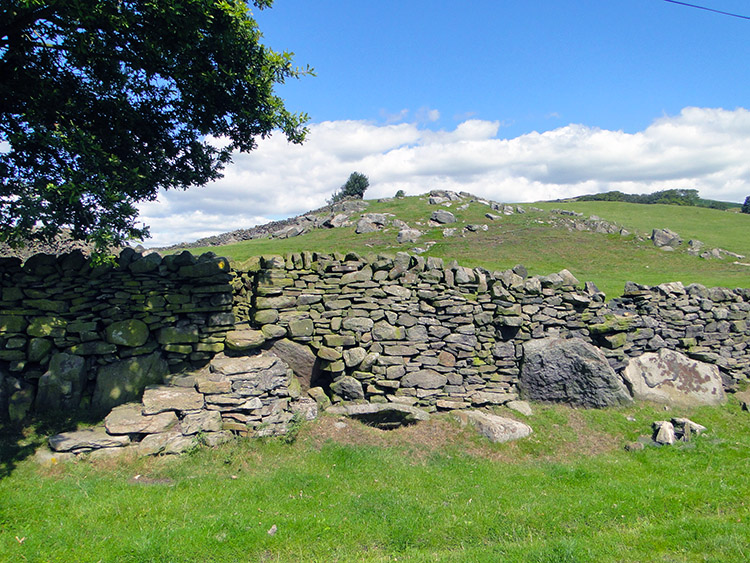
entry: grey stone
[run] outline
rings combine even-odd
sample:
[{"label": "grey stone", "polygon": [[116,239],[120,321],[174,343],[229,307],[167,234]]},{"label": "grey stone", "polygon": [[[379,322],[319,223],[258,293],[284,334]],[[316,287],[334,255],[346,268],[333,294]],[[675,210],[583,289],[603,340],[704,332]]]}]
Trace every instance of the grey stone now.
[{"label": "grey stone", "polygon": [[361,333],[370,331],[374,327],[374,322],[372,319],[365,317],[347,317],[342,320],[342,329]]},{"label": "grey stone", "polygon": [[51,357],[47,372],[43,374],[39,381],[35,407],[38,412],[68,409],[77,409],[81,400],[84,385],[86,381],[85,359],[79,356],[63,353],[57,353]]},{"label": "grey stone", "polygon": [[319,374],[319,370],[316,364],[316,357],[308,346],[285,339],[275,340],[269,351],[285,362],[297,377],[301,386],[302,391],[305,391],[313,385]]},{"label": "grey stone", "polygon": [[381,321],[374,324],[372,331],[373,339],[377,341],[382,341],[403,340],[405,337],[405,329],[400,327],[395,327],[384,321]]},{"label": "grey stone", "polygon": [[578,406],[598,408],[627,404],[633,402],[624,384],[611,367],[601,351],[581,339],[576,338],[565,340],[557,338],[546,338],[525,342],[523,346],[524,354],[519,381],[519,388],[523,398],[542,402],[563,402]]},{"label": "grey stone", "polygon": [[350,368],[358,366],[361,364],[367,355],[367,351],[363,348],[358,347],[344,350],[343,354],[343,358],[346,366]]},{"label": "grey stone", "polygon": [[146,389],[143,395],[143,414],[156,414],[167,411],[178,411],[182,412],[199,410],[203,408],[204,404],[204,400],[203,395],[190,388],[186,388],[165,386],[153,386]]},{"label": "grey stone", "polygon": [[197,445],[197,439],[193,436],[185,436],[178,430],[155,434],[151,434],[145,437],[137,446],[139,455],[178,454],[183,453],[193,448]]},{"label": "grey stone", "polygon": [[423,389],[437,389],[443,387],[447,382],[447,378],[446,376],[431,369],[422,369],[417,371],[408,373],[401,381],[402,387],[410,388],[411,387],[417,387]]},{"label": "grey stone", "polygon": [[416,229],[408,228],[399,230],[397,237],[397,242],[401,244],[404,243],[416,243],[422,234],[422,232]]},{"label": "grey stone", "polygon": [[433,212],[431,216],[431,220],[441,224],[456,223],[456,218],[454,214],[448,211],[444,210],[438,210]]},{"label": "grey stone", "polygon": [[511,419],[478,411],[471,411],[461,410],[452,412],[451,416],[455,417],[464,426],[471,424],[479,433],[487,438],[494,443],[504,442],[521,439],[529,436],[532,432],[532,428],[524,423]]},{"label": "grey stone", "polygon": [[235,330],[227,333],[225,343],[226,348],[230,350],[241,352],[258,348],[264,344],[266,339],[262,332],[258,330],[245,329],[247,330]]},{"label": "grey stone", "polygon": [[168,364],[157,351],[150,355],[138,356],[102,366],[98,372],[92,403],[93,410],[100,413],[107,411],[118,405],[140,399],[145,388],[149,385],[161,383],[168,372]]},{"label": "grey stone", "polygon": [[350,376],[341,376],[331,384],[331,391],[345,400],[351,400],[364,399],[365,397],[362,385],[358,380]]},{"label": "grey stone", "polygon": [[81,450],[88,450],[109,447],[120,447],[128,445],[130,442],[129,436],[110,436],[102,426],[93,428],[76,431],[62,433],[50,437],[48,441],[50,446],[54,450],[63,452]]},{"label": "grey stone", "polygon": [[718,366],[691,359],[680,353],[663,347],[657,353],[646,353],[629,361],[624,371],[623,376],[635,399],[651,401],[676,406],[686,407],[704,405],[719,405],[727,402]]},{"label": "grey stone", "polygon": [[104,425],[108,433],[112,435],[127,434],[136,434],[141,433],[145,434],[165,432],[175,426],[178,421],[176,414],[170,411],[152,415],[143,415],[142,410],[142,406],[138,403],[129,403],[114,408],[107,416],[104,421]]},{"label": "grey stone", "polygon": [[651,239],[656,247],[664,247],[668,246],[674,248],[680,245],[683,241],[679,235],[669,229],[653,229]]},{"label": "grey stone", "polygon": [[533,411],[530,404],[528,402],[520,400],[513,400],[515,401],[510,401],[505,404],[508,408],[526,416],[533,416]]},{"label": "grey stone", "polygon": [[653,441],[662,445],[670,445],[676,443],[676,437],[674,427],[672,423],[668,421],[658,421],[653,423]]},{"label": "grey stone", "polygon": [[186,414],[180,423],[180,428],[184,436],[197,434],[200,432],[217,432],[222,430],[222,418],[220,412],[204,410],[198,413],[192,413]]}]

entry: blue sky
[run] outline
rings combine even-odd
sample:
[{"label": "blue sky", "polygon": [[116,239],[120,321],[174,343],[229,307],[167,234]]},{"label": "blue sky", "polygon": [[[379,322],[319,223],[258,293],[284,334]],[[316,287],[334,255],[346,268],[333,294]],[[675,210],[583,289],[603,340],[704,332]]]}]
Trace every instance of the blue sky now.
[{"label": "blue sky", "polygon": [[[750,91],[750,22],[657,0],[507,0],[456,2],[411,0],[371,2],[343,1],[276,0],[274,7],[255,14],[267,44],[276,49],[293,51],[299,64],[314,66],[317,76],[286,85],[279,90],[291,108],[309,113],[313,121],[360,119],[382,122],[406,109],[413,120],[421,108],[437,109],[442,117],[432,126],[450,128],[467,117],[502,121],[501,136],[513,137],[534,130],[541,131],[575,123],[635,133],[663,114],[676,114],[686,106],[733,108],[746,105]],[[748,0],[705,0],[704,6],[750,15]]]},{"label": "blue sky", "polygon": [[[143,220],[152,226],[152,245],[174,243],[297,214],[321,206],[355,169],[370,176],[371,186],[365,197],[385,197],[400,189],[414,195],[435,188],[464,190],[498,201],[523,202],[618,189],[635,194],[676,187],[697,188],[704,197],[741,202],[750,189],[750,22],[660,0],[509,0],[454,2],[412,0],[371,2],[319,0],[276,0],[272,9],[253,11],[268,47],[294,52],[297,66],[313,66],[316,74],[277,87],[289,110],[310,114],[310,136],[303,147],[288,146],[279,135],[261,143],[257,152],[236,156],[224,179],[204,188],[160,195],[159,202],[141,205]],[[693,0],[704,7],[750,16],[748,0]]]}]

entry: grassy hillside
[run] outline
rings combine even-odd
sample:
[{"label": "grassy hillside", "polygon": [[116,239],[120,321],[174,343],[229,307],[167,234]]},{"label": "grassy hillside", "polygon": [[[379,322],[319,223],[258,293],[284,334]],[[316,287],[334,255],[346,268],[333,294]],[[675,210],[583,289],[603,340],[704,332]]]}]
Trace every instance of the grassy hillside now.
[{"label": "grassy hillside", "polygon": [[750,257],[750,216],[703,208],[606,202],[546,203],[534,204],[545,211],[510,215],[494,221],[485,217],[490,208],[475,201],[461,212],[455,202],[450,208],[460,222],[449,226],[461,229],[468,224],[486,224],[489,230],[452,237],[443,237],[441,228],[432,228],[427,225],[430,214],[440,206],[429,205],[424,195],[385,202],[371,202],[366,212],[389,213],[424,232],[417,245],[396,243],[397,229],[391,227],[381,232],[356,235],[354,227],[315,231],[305,235],[285,240],[256,240],[220,247],[192,249],[195,253],[210,250],[239,261],[258,254],[294,252],[305,250],[328,252],[393,253],[415,247],[425,247],[427,242],[435,243],[425,254],[450,260],[457,259],[463,265],[484,267],[491,270],[503,270],[522,262],[534,274],[547,274],[567,268],[582,281],[593,281],[610,297],[621,295],[626,280],[652,285],[670,281],[729,287],[750,287],[750,267],[733,264],[733,260],[706,260],[688,255],[684,250],[668,253],[655,248],[650,241],[640,241],[634,236],[611,235],[560,228],[560,217],[549,213],[549,209],[562,208],[597,216],[625,227],[632,232],[650,236],[651,229],[667,227],[679,233],[686,240],[696,238],[713,247],[723,248]]}]

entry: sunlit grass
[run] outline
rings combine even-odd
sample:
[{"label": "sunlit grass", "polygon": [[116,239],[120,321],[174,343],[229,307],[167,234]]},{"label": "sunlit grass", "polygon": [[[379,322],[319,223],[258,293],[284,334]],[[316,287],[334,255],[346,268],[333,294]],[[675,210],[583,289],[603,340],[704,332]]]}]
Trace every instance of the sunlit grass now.
[{"label": "sunlit grass", "polygon": [[[536,430],[529,440],[495,446],[467,434],[446,448],[431,448],[429,444],[405,445],[386,437],[384,446],[314,441],[315,423],[305,427],[297,443],[242,441],[181,457],[84,463],[43,469],[26,460],[0,483],[0,560],[16,561],[555,561],[745,561],[749,557],[750,419],[734,401],[729,406],[670,413],[648,406],[601,411],[535,406],[536,414],[527,420]],[[652,420],[684,414],[709,427],[711,432],[688,444],[627,453],[621,446],[648,431]]]}]

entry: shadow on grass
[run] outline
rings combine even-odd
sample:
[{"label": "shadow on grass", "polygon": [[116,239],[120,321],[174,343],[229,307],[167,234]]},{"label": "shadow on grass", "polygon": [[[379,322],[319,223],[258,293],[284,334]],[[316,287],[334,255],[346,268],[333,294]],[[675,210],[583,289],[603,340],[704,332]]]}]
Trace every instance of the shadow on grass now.
[{"label": "shadow on grass", "polygon": [[47,445],[47,439],[51,436],[63,432],[75,430],[81,425],[90,425],[101,421],[102,419],[94,417],[89,413],[81,411],[70,413],[55,412],[25,420],[21,423],[10,423],[6,421],[0,421],[0,479],[10,476],[20,462],[31,456],[41,447]]}]

